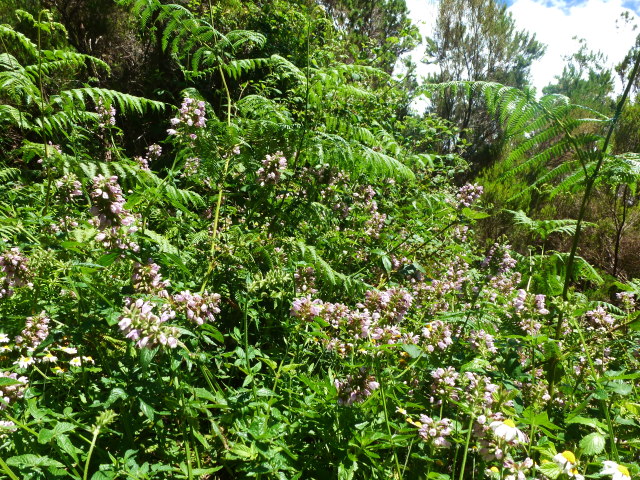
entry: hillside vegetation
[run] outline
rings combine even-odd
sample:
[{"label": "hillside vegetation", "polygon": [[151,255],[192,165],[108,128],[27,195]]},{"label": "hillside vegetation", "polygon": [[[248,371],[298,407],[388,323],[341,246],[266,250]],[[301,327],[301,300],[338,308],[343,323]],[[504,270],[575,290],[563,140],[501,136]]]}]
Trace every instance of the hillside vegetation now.
[{"label": "hillside vegetation", "polygon": [[[531,35],[517,30],[504,5],[493,0],[443,0],[430,52],[442,66],[440,77],[420,85],[410,60],[397,60],[420,42],[403,0],[162,1],[158,0],[20,0],[0,5],[0,453],[0,479],[148,480],[153,479],[501,479],[505,480],[610,478],[628,480],[640,474],[639,312],[637,183],[640,173],[635,90],[639,62],[635,47],[617,70],[627,89],[614,99],[613,76],[585,46],[540,97],[528,85],[528,68],[545,50]],[[410,106],[421,93],[430,96],[430,110],[418,115]],[[472,69],[459,63],[476,54]]]}]

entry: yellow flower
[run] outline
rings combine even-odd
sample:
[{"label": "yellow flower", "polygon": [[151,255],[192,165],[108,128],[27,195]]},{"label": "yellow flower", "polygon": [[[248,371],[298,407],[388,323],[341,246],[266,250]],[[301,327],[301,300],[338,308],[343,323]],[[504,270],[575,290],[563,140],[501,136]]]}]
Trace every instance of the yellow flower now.
[{"label": "yellow flower", "polygon": [[82,359],[79,357],[75,357],[69,361],[69,364],[70,366],[79,367],[82,365]]},{"label": "yellow flower", "polygon": [[558,454],[553,457],[554,462],[562,469],[563,473],[567,474],[569,478],[573,478],[577,480],[584,480],[584,477],[578,473],[576,466],[577,462],[576,458],[573,452],[566,450],[563,452]]},{"label": "yellow flower", "polygon": [[517,428],[515,424],[511,419],[508,419],[503,421],[494,421],[489,426],[493,431],[496,438],[504,440],[509,443],[525,443],[528,439],[527,435]]},{"label": "yellow flower", "polygon": [[53,363],[54,363],[59,359],[49,351],[47,351],[47,353],[42,357],[42,361]]},{"label": "yellow flower", "polygon": [[631,478],[629,470],[624,466],[612,461],[603,461],[604,468],[601,472],[600,471],[601,475],[611,475],[612,480],[630,480]]}]

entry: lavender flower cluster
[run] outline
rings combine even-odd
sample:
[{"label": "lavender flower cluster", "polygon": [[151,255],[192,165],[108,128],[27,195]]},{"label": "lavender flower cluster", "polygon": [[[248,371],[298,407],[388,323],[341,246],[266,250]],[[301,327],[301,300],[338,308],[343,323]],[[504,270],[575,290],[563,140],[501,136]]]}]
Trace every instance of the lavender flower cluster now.
[{"label": "lavender flower cluster", "polygon": [[31,273],[28,267],[28,259],[21,253],[19,248],[14,247],[0,255],[0,298],[8,298],[12,296],[16,287],[32,287],[33,285],[30,281],[31,277]]},{"label": "lavender flower cluster", "polygon": [[317,293],[317,289],[315,287],[316,282],[315,271],[314,267],[299,267],[294,274],[294,280],[296,291],[305,294],[313,294]]},{"label": "lavender flower cluster", "polygon": [[56,181],[56,185],[57,193],[63,203],[70,203],[74,201],[74,197],[78,197],[82,195],[82,186],[76,175],[71,173],[65,175]]},{"label": "lavender flower cluster", "polygon": [[58,219],[57,223],[52,223],[46,227],[47,231],[53,234],[56,234],[62,232],[67,232],[79,225],[78,221],[72,217],[66,215]]},{"label": "lavender flower cluster", "polygon": [[184,178],[193,176],[197,174],[200,166],[201,160],[197,157],[190,157],[185,160],[182,172],[180,176]]},{"label": "lavender flower cluster", "polygon": [[378,239],[386,223],[387,215],[378,211],[378,203],[373,199],[376,194],[374,188],[370,185],[364,186],[361,192],[357,192],[353,195],[355,199],[360,201],[365,207],[366,211],[372,216],[365,222],[365,234],[373,238]]},{"label": "lavender flower cluster", "polygon": [[153,313],[154,304],[148,301],[127,299],[125,311],[120,320],[119,326],[128,338],[136,340],[136,345],[140,348],[146,347],[150,348],[157,345],[166,345],[173,348],[177,345],[178,330],[165,324],[167,321],[176,317],[176,314],[184,314],[187,319],[197,325],[202,325],[206,322],[214,322],[216,314],[220,313],[219,304],[221,298],[219,294],[205,292],[201,293],[192,293],[187,290],[171,296],[166,289],[170,286],[169,280],[163,280],[159,265],[150,260],[144,265],[135,263],[132,275],[132,285],[137,292],[151,295],[165,300],[160,309],[160,315]]},{"label": "lavender flower cluster", "polygon": [[118,176],[107,177],[99,175],[93,179],[92,190],[90,194],[93,204],[90,211],[94,217],[91,222],[99,231],[95,238],[99,242],[107,249],[129,249],[135,252],[139,251],[139,246],[127,237],[138,230],[135,225],[136,217],[124,208],[125,200],[118,182]]},{"label": "lavender flower cluster", "polygon": [[13,339],[18,347],[25,348],[29,351],[33,351],[46,339],[49,334],[49,326],[50,320],[47,316],[46,312],[44,310],[39,314],[31,317],[27,317],[25,325],[21,333]]},{"label": "lavender flower cluster", "polygon": [[125,302],[124,313],[120,318],[118,324],[121,330],[125,333],[125,337],[135,341],[138,348],[152,348],[158,345],[167,346],[171,348],[177,347],[178,341],[180,334],[177,329],[166,324],[166,322],[175,317],[176,313],[166,304],[161,305],[159,316],[154,313],[154,304],[148,301],[141,299],[134,300],[126,298]]},{"label": "lavender flower cluster", "polygon": [[494,336],[488,333],[484,329],[472,330],[469,334],[467,339],[472,349],[482,357],[490,357],[488,356],[498,353],[494,343]]},{"label": "lavender flower cluster", "polygon": [[450,263],[446,271],[441,275],[441,279],[435,279],[428,282],[423,282],[417,283],[414,287],[413,294],[416,300],[416,304],[428,311],[431,315],[441,312],[447,312],[451,307],[450,302],[457,297],[463,286],[469,279],[469,265],[461,259],[457,259]]},{"label": "lavender flower cluster", "polygon": [[161,298],[168,298],[169,296],[167,289],[170,285],[169,280],[163,280],[160,271],[160,267],[150,259],[145,265],[135,262],[132,275],[132,283],[134,288],[137,292],[155,295]]},{"label": "lavender flower cluster", "polygon": [[[0,420],[0,439],[6,437],[7,435],[16,431],[18,427],[17,426],[13,421],[7,420]],[[0,409],[2,408],[0,405]]]},{"label": "lavender flower cluster", "polygon": [[134,157],[134,160],[140,167],[143,170],[150,171],[149,163],[156,160],[161,157],[162,151],[162,147],[157,144],[153,144],[147,147],[147,151],[144,157],[140,156]]},{"label": "lavender flower cluster", "polygon": [[634,293],[630,292],[620,292],[615,294],[617,299],[621,304],[623,308],[628,312],[633,311],[636,306],[636,302]]},{"label": "lavender flower cluster", "polygon": [[517,262],[510,254],[511,245],[501,245],[497,243],[492,246],[487,255],[481,264],[481,268],[489,268],[493,270],[488,276],[488,283],[491,288],[489,291],[489,302],[495,302],[499,294],[510,297],[521,280],[521,273],[512,271],[517,266]]},{"label": "lavender flower cluster", "polygon": [[514,297],[511,301],[511,305],[514,310],[520,328],[530,336],[537,336],[540,332],[542,325],[539,318],[550,313],[545,304],[546,300],[546,296],[541,294],[536,295],[532,295],[523,289],[519,289]]},{"label": "lavender flower cluster", "polygon": [[448,447],[452,444],[446,439],[452,432],[452,420],[445,418],[435,420],[427,415],[421,414],[419,417],[419,422],[413,422],[418,428],[418,433],[422,439],[436,447]]},{"label": "lavender flower cluster", "polygon": [[345,380],[335,379],[334,384],[338,392],[338,404],[347,406],[364,401],[368,397],[380,386],[373,375],[369,375],[365,368],[361,368],[357,374],[353,375],[348,375]]},{"label": "lavender flower cluster", "polygon": [[483,187],[479,185],[475,184],[470,184],[468,183],[461,187],[456,196],[459,203],[457,208],[469,207],[482,195],[483,191]]},{"label": "lavender flower cluster", "polygon": [[219,304],[221,298],[219,294],[204,292],[201,294],[188,291],[183,291],[173,296],[173,300],[176,310],[185,314],[190,321],[198,325],[202,325],[206,322],[214,322],[216,314],[220,313]]},{"label": "lavender flower cluster", "polygon": [[24,376],[19,376],[15,373],[5,371],[0,373],[0,378],[13,380],[15,383],[12,385],[4,385],[0,386],[0,411],[5,409],[14,401],[23,397],[28,384],[28,378]]},{"label": "lavender flower cluster", "polygon": [[115,108],[111,105],[104,105],[103,100],[99,98],[96,106],[95,111],[97,112],[99,121],[99,127],[103,130],[109,126],[114,126],[116,122],[116,112]]},{"label": "lavender flower cluster", "polygon": [[343,356],[357,349],[357,345],[368,341],[374,346],[399,343],[414,343],[418,342],[418,337],[410,333],[403,334],[399,325],[412,303],[412,296],[404,290],[395,288],[384,291],[368,291],[364,303],[357,304],[355,309],[351,309],[342,304],[326,303],[318,299],[312,300],[310,296],[295,299],[292,304],[291,315],[300,319],[305,322],[311,322],[317,317],[322,318],[328,325],[328,338],[324,340],[326,349],[334,351]]},{"label": "lavender flower cluster", "polygon": [[[187,135],[192,140],[197,139],[196,129],[204,128],[206,125],[206,118],[205,101],[195,101],[193,98],[185,97],[181,105],[179,112],[179,116],[174,117],[170,121],[172,128],[168,129],[167,134],[179,136]],[[185,127],[185,132],[180,129],[181,125]]]},{"label": "lavender flower cluster", "polygon": [[434,321],[427,323],[421,332],[422,345],[428,353],[433,353],[436,349],[443,351],[453,344],[450,327],[440,320],[434,320]]},{"label": "lavender flower cluster", "polygon": [[287,161],[282,152],[278,151],[273,155],[266,155],[265,159],[262,160],[262,165],[256,172],[260,186],[264,186],[268,184],[275,185],[280,181],[282,174],[287,169]]},{"label": "lavender flower cluster", "polygon": [[596,309],[585,312],[585,317],[587,321],[587,329],[601,332],[605,332],[609,330],[614,326],[615,322],[614,317],[609,314],[602,306],[598,306]]}]

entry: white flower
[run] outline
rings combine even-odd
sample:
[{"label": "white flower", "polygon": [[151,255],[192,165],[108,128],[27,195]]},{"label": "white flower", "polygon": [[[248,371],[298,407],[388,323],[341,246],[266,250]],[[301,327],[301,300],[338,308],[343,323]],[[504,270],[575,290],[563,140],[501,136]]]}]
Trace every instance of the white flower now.
[{"label": "white flower", "polygon": [[630,480],[631,478],[629,470],[624,466],[612,461],[604,461],[603,463],[604,467],[600,473],[602,475],[611,475],[613,480]]},{"label": "white flower", "polygon": [[527,435],[517,428],[516,429],[515,423],[510,419],[502,421],[494,421],[489,425],[497,438],[502,439],[509,443],[523,443],[528,441]]},{"label": "white flower", "polygon": [[1,333],[0,334],[0,343],[7,343],[9,342],[9,338],[7,334]]},{"label": "white flower", "polygon": [[19,360],[12,364],[17,365],[22,368],[26,368],[30,365],[34,363],[34,361],[33,357],[23,356],[21,356]]},{"label": "white flower", "polygon": [[576,467],[577,461],[575,456],[573,452],[569,451],[565,451],[558,454],[553,457],[553,461],[562,469],[563,473],[566,473],[569,478],[573,478],[577,480],[584,480],[584,476],[580,475]]},{"label": "white flower", "polygon": [[73,347],[61,347],[60,350],[62,350],[64,352],[72,355],[77,353],[77,349]]},{"label": "white flower", "polygon": [[82,361],[80,357],[75,357],[69,361],[69,364],[70,366],[79,367],[82,365]]},{"label": "white flower", "polygon": [[58,358],[50,352],[48,350],[47,353],[43,356],[41,360],[45,362],[48,362],[53,363],[57,362]]}]

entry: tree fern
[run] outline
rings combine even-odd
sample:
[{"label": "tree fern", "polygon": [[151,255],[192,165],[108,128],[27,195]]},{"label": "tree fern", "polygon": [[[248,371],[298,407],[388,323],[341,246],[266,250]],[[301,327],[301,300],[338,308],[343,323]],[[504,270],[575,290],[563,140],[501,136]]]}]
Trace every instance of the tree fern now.
[{"label": "tree fern", "polygon": [[[527,172],[545,170],[528,188],[520,192],[514,199],[526,193],[531,189],[555,182],[561,183],[579,169],[585,169],[595,159],[591,152],[605,140],[599,127],[607,124],[607,119],[590,109],[570,103],[568,98],[558,94],[544,96],[537,101],[532,92],[489,82],[449,82],[438,85],[432,85],[427,88],[438,91],[448,89],[455,91],[462,90],[468,93],[478,93],[483,95],[489,108],[500,120],[505,130],[507,142],[511,147],[503,162],[503,167],[506,171],[502,180]],[[549,168],[550,164],[557,160],[563,160],[564,165]],[[595,118],[584,117],[584,113],[595,114]],[[595,130],[589,126],[594,124]]]},{"label": "tree fern", "polygon": [[[257,32],[238,30],[224,34],[214,28],[212,24],[201,18],[195,16],[190,10],[179,4],[163,4],[156,0],[127,0],[120,2],[132,6],[133,11],[140,17],[142,26],[147,27],[153,22],[161,28],[161,45],[163,50],[176,56],[184,70],[195,75],[208,68],[221,68],[231,56],[233,52],[245,46],[265,44],[265,37]],[[250,65],[245,63],[245,67]]]},{"label": "tree fern", "polygon": [[22,56],[34,62],[23,66],[11,52],[0,53],[0,93],[7,101],[0,111],[0,121],[9,123],[22,130],[35,132],[50,138],[57,135],[65,135],[78,124],[91,122],[97,119],[92,107],[100,102],[117,106],[122,113],[136,113],[141,114],[149,110],[161,110],[165,107],[163,103],[104,88],[88,87],[65,89],[57,85],[42,84],[43,76],[65,75],[74,74],[90,65],[108,71],[108,65],[98,58],[65,50],[39,50],[25,35],[6,26],[1,26],[0,36],[15,40],[14,45],[22,46],[25,51]]},{"label": "tree fern", "polygon": [[[539,236],[542,240],[546,240],[552,233],[558,233],[566,235],[575,235],[576,221],[571,219],[553,220],[535,220],[530,218],[522,211],[517,211],[505,210],[513,215],[515,224],[525,228],[531,233]],[[594,224],[589,225],[594,226]]]}]

